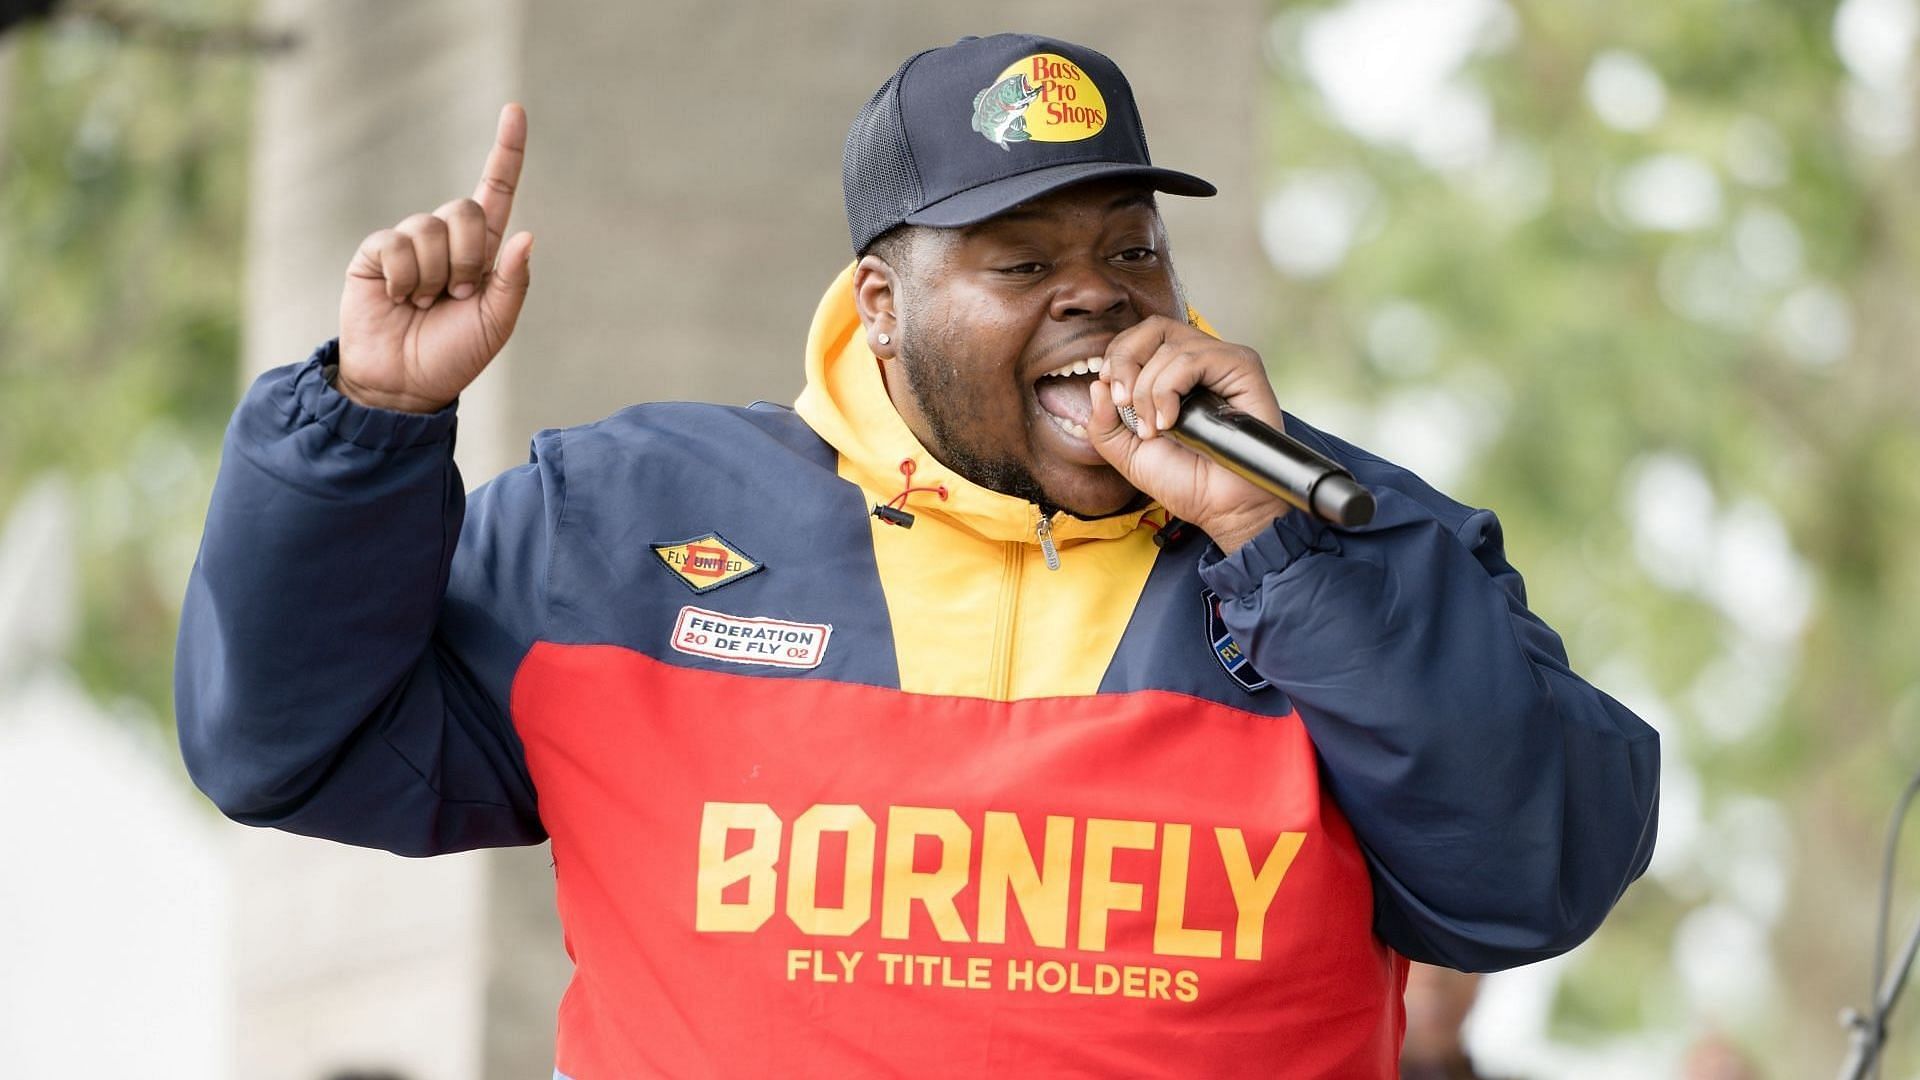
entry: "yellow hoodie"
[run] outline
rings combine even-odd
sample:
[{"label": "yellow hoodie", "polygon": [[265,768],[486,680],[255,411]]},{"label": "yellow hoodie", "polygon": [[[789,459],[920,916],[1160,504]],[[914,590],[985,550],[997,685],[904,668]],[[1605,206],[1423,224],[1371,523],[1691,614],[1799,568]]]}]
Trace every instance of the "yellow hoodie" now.
[{"label": "yellow hoodie", "polygon": [[1059,571],[1049,571],[1041,542],[1041,511],[1033,503],[983,488],[946,469],[919,443],[893,406],[854,308],[850,265],[827,290],[814,317],[807,348],[807,385],[795,404],[799,415],[839,453],[838,475],[862,488],[870,504],[886,504],[906,487],[901,463],[913,462],[911,495],[908,508],[916,517],[911,529],[871,518],[874,551],[893,623],[902,690],[1006,700],[1095,693],[1157,555],[1152,518],[1165,516],[1152,508],[1089,521],[1058,512],[1044,523],[1058,554]]}]

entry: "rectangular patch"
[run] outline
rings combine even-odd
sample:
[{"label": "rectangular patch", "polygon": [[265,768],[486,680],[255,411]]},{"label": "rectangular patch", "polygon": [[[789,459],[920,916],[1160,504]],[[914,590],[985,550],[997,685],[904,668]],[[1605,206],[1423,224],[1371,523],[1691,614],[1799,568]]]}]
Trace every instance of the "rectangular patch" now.
[{"label": "rectangular patch", "polygon": [[1203,601],[1206,612],[1208,640],[1223,669],[1238,684],[1250,693],[1266,689],[1272,685],[1252,667],[1249,659],[1227,630],[1220,608],[1221,602],[1212,589],[1203,590]]},{"label": "rectangular patch", "polygon": [[812,624],[757,617],[741,617],[685,605],[679,612],[670,645],[682,653],[733,662],[808,669],[817,667],[823,659],[832,628],[830,624]]}]

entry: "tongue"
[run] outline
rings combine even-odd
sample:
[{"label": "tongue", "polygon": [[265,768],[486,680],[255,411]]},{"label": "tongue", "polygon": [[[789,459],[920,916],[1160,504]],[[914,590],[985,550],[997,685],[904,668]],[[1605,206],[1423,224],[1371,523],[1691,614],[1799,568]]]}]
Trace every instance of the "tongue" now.
[{"label": "tongue", "polygon": [[1045,377],[1036,386],[1037,400],[1044,410],[1055,416],[1083,426],[1090,420],[1091,411],[1089,386],[1094,377],[1090,374],[1065,377]]}]

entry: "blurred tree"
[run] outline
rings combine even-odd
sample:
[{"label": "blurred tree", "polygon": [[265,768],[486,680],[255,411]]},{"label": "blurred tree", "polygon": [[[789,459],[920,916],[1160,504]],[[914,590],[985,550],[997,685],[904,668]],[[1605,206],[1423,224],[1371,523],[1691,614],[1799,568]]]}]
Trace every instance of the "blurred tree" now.
[{"label": "blurred tree", "polygon": [[288,32],[263,31],[239,22],[200,20],[148,6],[107,3],[103,0],[0,0],[0,36],[19,26],[63,15],[75,21],[88,21],[122,41],[195,51],[282,51],[296,45],[296,38]]},{"label": "blurred tree", "polygon": [[[1462,499],[1499,508],[1539,612],[1563,632],[1576,665],[1661,727],[1667,756],[1660,857],[1595,943],[1562,970],[1553,1027],[1556,1038],[1612,1062],[1636,1044],[1676,1068],[1678,1047],[1699,1030],[1723,1027],[1789,1076],[1832,1070],[1844,1050],[1835,1010],[1865,1001],[1879,839],[1896,791],[1920,761],[1920,669],[1909,636],[1920,601],[1920,368],[1914,364],[1920,209],[1913,142],[1915,5],[1909,0],[1600,2],[1596,0],[1352,0],[1276,7],[1269,48],[1276,72],[1264,241],[1279,274],[1266,354],[1297,409],[1422,470]],[[1909,1075],[1920,1063],[1920,1012],[1894,1026],[1890,1063]]]},{"label": "blurred tree", "polygon": [[[1671,1070],[1696,1030],[1724,1030],[1786,1076],[1828,1072],[1843,1052],[1835,1008],[1865,1002],[1878,839],[1895,792],[1920,759],[1920,669],[1908,637],[1920,599],[1920,373],[1910,343],[1920,339],[1920,193],[1913,149],[1915,0],[1347,0],[1276,6],[1272,29],[1271,190],[1260,227],[1277,275],[1265,350],[1295,410],[1417,468],[1461,498],[1501,509],[1513,557],[1580,668],[1663,728],[1667,757],[1660,860],[1592,946],[1560,969],[1553,1036],[1630,1076],[1643,1060],[1608,1048],[1644,1046]],[[66,19],[25,25],[0,40],[0,508],[47,470],[65,472],[83,494],[84,626],[75,664],[100,695],[167,717],[174,618],[236,382],[250,86],[248,61],[132,44],[110,22]],[[247,0],[179,0],[167,15],[198,25],[244,25]],[[1920,1007],[1895,1026],[1889,1072],[1920,1070]],[[1920,894],[1920,851],[1909,849],[1902,896]],[[161,5],[124,2],[135,23]]]},{"label": "blurred tree", "polygon": [[[9,54],[0,95],[0,507],[7,507],[34,477],[50,470],[64,473],[82,494],[83,623],[73,664],[104,702],[131,700],[152,717],[170,718],[170,666],[177,605],[196,544],[220,433],[233,402],[237,377],[250,82],[248,61],[126,43],[115,28],[92,20],[56,20],[17,28],[1,45]],[[246,0],[192,0],[166,5],[170,16],[233,24],[252,10]],[[159,6],[125,4],[131,14]]]}]

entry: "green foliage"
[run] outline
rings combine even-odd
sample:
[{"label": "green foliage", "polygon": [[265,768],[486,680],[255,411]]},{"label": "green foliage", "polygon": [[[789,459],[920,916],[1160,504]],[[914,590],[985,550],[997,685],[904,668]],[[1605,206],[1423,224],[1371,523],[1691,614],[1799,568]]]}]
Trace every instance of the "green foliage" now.
[{"label": "green foliage", "polygon": [[[10,506],[27,485],[48,472],[63,475],[79,494],[82,619],[72,663],[105,701],[132,697],[158,718],[170,716],[172,642],[180,594],[197,539],[221,429],[236,397],[251,60],[127,43],[89,24],[61,20],[10,34],[0,117],[0,507]],[[237,19],[251,11],[243,0],[197,0],[166,6],[179,18]]]},{"label": "green foliage", "polygon": [[[1390,437],[1391,403],[1413,392],[1464,384],[1483,402],[1484,448],[1450,484],[1454,496],[1501,511],[1512,559],[1527,573],[1534,608],[1561,630],[1580,671],[1617,678],[1659,713],[1670,770],[1698,778],[1705,835],[1691,865],[1644,879],[1562,981],[1555,1031],[1578,1041],[1726,1028],[1791,1076],[1832,1069],[1841,1055],[1836,1009],[1864,1001],[1878,840],[1895,793],[1920,760],[1920,671],[1910,633],[1920,602],[1920,379],[1912,362],[1920,205],[1913,148],[1873,153],[1851,134],[1843,111],[1849,76],[1834,45],[1835,3],[1692,0],[1653,4],[1513,0],[1501,40],[1477,49],[1454,77],[1489,102],[1496,138],[1479,162],[1434,168],[1398,141],[1364,137],[1341,122],[1307,60],[1304,29],[1338,3],[1277,7],[1268,147],[1276,186],[1306,167],[1363,176],[1372,189],[1371,222],[1335,271],[1277,282],[1268,358],[1295,397],[1365,403]],[[1742,608],[1765,584],[1711,564],[1690,575],[1637,552],[1642,469],[1665,460],[1696,469],[1713,495],[1709,529],[1778,527],[1805,579],[1806,618],[1767,630],[1768,612]],[[1759,911],[1786,977],[1745,1011],[1688,996],[1672,948],[1688,913],[1712,901]],[[1718,187],[1719,211],[1700,225],[1669,231],[1635,226],[1620,195],[1630,169],[1661,153],[1706,166]],[[1712,848],[1728,806],[1775,805],[1792,830],[1778,864],[1792,885],[1779,912],[1739,873],[1719,873]],[[1613,50],[1637,56],[1664,83],[1665,109],[1644,128],[1608,126],[1588,99],[1587,78],[1596,57]],[[1810,358],[1781,328],[1812,287],[1842,300],[1853,334],[1840,355]],[[1380,354],[1372,329],[1390,304],[1423,312],[1439,345],[1429,363]],[[1769,276],[1750,247],[1788,221],[1797,257]],[[1910,1072],[1920,1055],[1912,1019],[1896,1028],[1894,1061]],[[1738,719],[1740,695],[1753,695],[1757,718]]]}]

